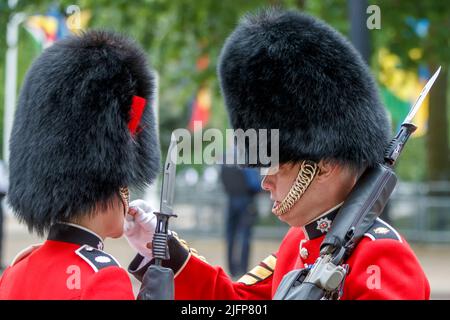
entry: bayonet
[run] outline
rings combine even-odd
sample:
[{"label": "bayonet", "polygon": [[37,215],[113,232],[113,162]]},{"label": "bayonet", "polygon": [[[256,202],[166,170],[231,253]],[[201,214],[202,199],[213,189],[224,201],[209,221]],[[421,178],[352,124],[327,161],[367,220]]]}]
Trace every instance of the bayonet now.
[{"label": "bayonet", "polygon": [[161,265],[162,261],[170,258],[168,247],[168,223],[170,218],[176,216],[173,212],[173,205],[175,186],[176,169],[177,149],[177,142],[175,136],[172,135],[164,167],[162,181],[161,195],[160,212],[153,212],[157,217],[157,223],[153,240],[153,257],[154,255],[156,265]]},{"label": "bayonet", "polygon": [[440,72],[441,68],[440,66],[438,69],[430,79],[422,90],[419,96],[411,108],[410,111],[401,126],[400,130],[391,142],[386,150],[384,157],[386,164],[390,166],[394,166],[395,162],[402,151],[407,141],[411,135],[417,128],[412,122],[414,117],[422,105],[423,102],[434,83]]},{"label": "bayonet", "polygon": [[161,200],[160,207],[160,212],[167,214],[173,214],[173,206],[175,185],[176,167],[177,143],[173,135],[172,136],[164,168],[162,182]]},{"label": "bayonet", "polygon": [[420,108],[423,102],[438,76],[440,72],[441,68],[440,66],[438,69],[430,79],[422,90],[419,96],[416,100],[414,104],[411,108],[410,111],[404,121],[404,123],[412,123],[412,121],[416,114]]}]

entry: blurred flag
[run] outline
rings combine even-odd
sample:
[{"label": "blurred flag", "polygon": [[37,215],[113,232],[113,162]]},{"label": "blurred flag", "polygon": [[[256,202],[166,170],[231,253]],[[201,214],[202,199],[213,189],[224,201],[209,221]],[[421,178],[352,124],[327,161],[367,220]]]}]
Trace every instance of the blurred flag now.
[{"label": "blurred flag", "polygon": [[35,15],[28,18],[25,24],[25,28],[31,35],[35,41],[37,45],[44,49],[50,46],[53,42],[57,40],[57,36],[58,26],[59,25],[58,21],[55,17],[51,16]]},{"label": "blurred flag", "polygon": [[[61,13],[57,7],[53,6],[49,10],[46,15],[34,15],[29,17],[25,23],[25,27],[40,48],[44,49],[52,45],[56,41],[65,37],[73,32],[77,32],[86,26],[90,18],[90,12],[76,12],[67,18],[64,14]],[[70,21],[77,20],[77,25],[75,25]],[[68,19],[71,23],[67,23]]]},{"label": "blurred flag", "polygon": [[188,128],[192,131],[194,131],[194,122],[201,121],[203,127],[205,127],[209,121],[212,102],[211,90],[205,85],[200,88],[192,102],[190,106],[191,112],[191,116],[189,121]]},{"label": "blurred flag", "polygon": [[[212,102],[212,94],[210,88],[206,84],[202,84],[194,97],[192,101],[188,106],[190,113],[190,118],[188,124],[188,129],[194,132],[194,123],[200,121],[203,127],[205,127],[209,121],[210,117],[210,113]],[[208,54],[204,54],[198,58],[196,64],[196,68],[198,72],[202,72],[206,70],[209,66],[210,61]]]}]

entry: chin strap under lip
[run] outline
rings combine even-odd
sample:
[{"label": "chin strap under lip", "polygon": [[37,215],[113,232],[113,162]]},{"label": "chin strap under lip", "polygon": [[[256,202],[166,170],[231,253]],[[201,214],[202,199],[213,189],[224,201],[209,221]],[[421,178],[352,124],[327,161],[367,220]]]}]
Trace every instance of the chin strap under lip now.
[{"label": "chin strap under lip", "polygon": [[310,185],[314,178],[318,173],[320,171],[317,163],[309,160],[304,160],[301,164],[297,177],[288,193],[284,199],[277,206],[272,209],[273,213],[277,216],[280,216],[284,214],[289,211],[302,196]]}]

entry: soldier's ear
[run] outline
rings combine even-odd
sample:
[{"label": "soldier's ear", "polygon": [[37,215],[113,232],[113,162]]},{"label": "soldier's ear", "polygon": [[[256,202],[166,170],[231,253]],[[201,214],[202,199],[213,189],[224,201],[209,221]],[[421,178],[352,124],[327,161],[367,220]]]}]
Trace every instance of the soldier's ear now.
[{"label": "soldier's ear", "polygon": [[322,160],[318,163],[319,171],[316,178],[319,182],[325,182],[332,178],[338,173],[340,169],[339,164],[333,161],[327,160]]}]

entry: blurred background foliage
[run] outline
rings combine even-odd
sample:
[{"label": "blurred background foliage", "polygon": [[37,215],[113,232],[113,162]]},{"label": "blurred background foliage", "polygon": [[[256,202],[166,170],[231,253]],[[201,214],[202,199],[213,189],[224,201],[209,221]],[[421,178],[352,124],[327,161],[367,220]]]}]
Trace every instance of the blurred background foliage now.
[{"label": "blurred background foliage", "polygon": [[[243,14],[268,6],[277,6],[300,9],[323,19],[348,36],[350,24],[347,0],[248,0],[244,1],[228,0],[219,1],[215,0],[63,0],[56,1],[42,0],[19,0],[13,12],[24,12],[30,15],[45,14],[51,6],[58,7],[63,14],[70,5],[77,5],[90,17],[87,27],[113,29],[132,36],[141,44],[148,53],[152,64],[159,74],[159,113],[162,148],[164,155],[173,129],[188,127],[191,114],[190,104],[201,87],[206,85],[210,90],[210,115],[207,127],[223,129],[228,128],[228,120],[219,87],[216,72],[217,61],[222,45]],[[443,71],[432,92],[428,129],[426,134],[411,140],[398,166],[398,174],[405,180],[419,181],[429,179],[435,180],[450,179],[449,139],[448,86],[448,69],[450,58],[448,29],[450,31],[450,1],[438,1],[377,0],[370,3],[379,5],[381,12],[381,30],[370,30],[371,46],[370,66],[379,80],[381,71],[379,53],[384,47],[400,58],[394,67],[417,74],[423,65],[434,71],[438,65],[443,65]],[[0,0],[0,105],[3,110],[5,73],[6,25],[12,13],[6,0]],[[21,27],[19,46],[19,86],[31,62],[40,52],[27,31]],[[426,19],[429,24],[427,36],[419,36],[411,26],[411,21]],[[411,50],[418,48],[419,52],[412,54]],[[394,130],[399,123],[394,123]]]}]

